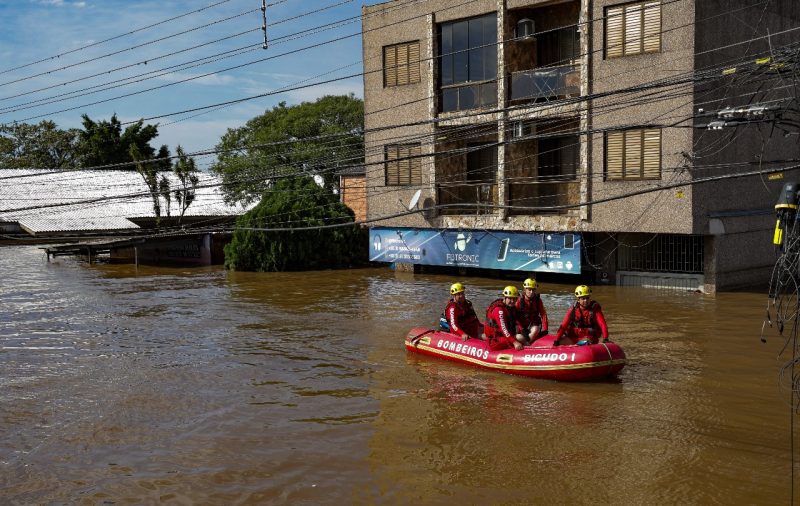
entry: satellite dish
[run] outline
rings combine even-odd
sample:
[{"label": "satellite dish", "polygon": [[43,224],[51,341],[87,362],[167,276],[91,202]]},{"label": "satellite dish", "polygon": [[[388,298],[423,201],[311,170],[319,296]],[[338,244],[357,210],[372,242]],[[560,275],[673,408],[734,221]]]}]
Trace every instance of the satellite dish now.
[{"label": "satellite dish", "polygon": [[413,209],[417,206],[419,199],[421,195],[421,189],[418,189],[414,194],[409,202],[408,206],[407,207],[409,211]]}]

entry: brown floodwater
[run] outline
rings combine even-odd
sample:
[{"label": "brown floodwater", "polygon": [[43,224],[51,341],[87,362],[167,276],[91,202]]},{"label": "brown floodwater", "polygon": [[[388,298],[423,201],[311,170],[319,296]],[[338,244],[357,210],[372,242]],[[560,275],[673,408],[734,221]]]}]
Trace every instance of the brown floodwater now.
[{"label": "brown floodwater", "polygon": [[[218,268],[161,268],[85,263],[69,257],[48,262],[39,248],[0,247],[0,503],[5,504],[742,504],[791,504],[792,496],[791,410],[779,382],[781,340],[772,330],[765,345],[758,340],[767,299],[764,293],[701,294],[607,286],[595,287],[614,339],[624,347],[630,362],[616,381],[570,384],[507,375],[405,353],[403,338],[410,327],[434,324],[445,305],[450,276],[397,273],[387,268],[300,273],[231,273]],[[546,306],[556,326],[571,301],[572,285],[547,283],[541,288]],[[467,277],[468,296],[481,312],[508,281]]]}]

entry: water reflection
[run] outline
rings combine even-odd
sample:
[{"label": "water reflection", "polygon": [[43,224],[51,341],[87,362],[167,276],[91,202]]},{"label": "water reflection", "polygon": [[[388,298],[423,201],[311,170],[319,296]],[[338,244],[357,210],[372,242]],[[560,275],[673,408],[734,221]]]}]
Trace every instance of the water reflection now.
[{"label": "water reflection", "polygon": [[[311,273],[229,273],[217,268],[179,269],[84,263],[66,257],[49,264],[34,247],[0,249],[0,480],[3,502],[25,504],[99,502],[244,504],[349,503],[624,503],[760,504],[789,502],[789,412],[776,386],[780,340],[757,341],[765,299],[761,294],[697,294],[598,286],[594,291],[608,319],[612,337],[624,347],[630,361],[617,382],[569,384],[511,376],[404,352],[403,338],[410,327],[435,324],[446,302],[450,276],[401,274],[383,268]],[[553,328],[573,302],[573,285],[543,283],[543,296]],[[480,314],[509,280],[467,278],[468,295]]]}]

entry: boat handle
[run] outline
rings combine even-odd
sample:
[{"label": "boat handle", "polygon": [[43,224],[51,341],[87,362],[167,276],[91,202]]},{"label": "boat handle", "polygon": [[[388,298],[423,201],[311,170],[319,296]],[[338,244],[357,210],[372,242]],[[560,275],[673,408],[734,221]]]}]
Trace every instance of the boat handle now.
[{"label": "boat handle", "polygon": [[421,338],[425,335],[431,333],[435,331],[434,329],[429,329],[413,337],[410,342],[412,345],[416,347]]}]

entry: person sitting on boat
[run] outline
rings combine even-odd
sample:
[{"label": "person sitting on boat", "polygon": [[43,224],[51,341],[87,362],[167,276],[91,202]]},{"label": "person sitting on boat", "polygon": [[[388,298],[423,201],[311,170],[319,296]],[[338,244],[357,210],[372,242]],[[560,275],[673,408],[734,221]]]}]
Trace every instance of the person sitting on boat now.
[{"label": "person sitting on boat", "polygon": [[540,337],[548,333],[548,323],[547,314],[540,296],[537,290],[538,285],[534,279],[528,278],[523,283],[523,291],[516,304],[517,314],[522,333],[526,340],[526,344],[530,344]]},{"label": "person sitting on boat", "polygon": [[471,303],[465,296],[465,289],[462,283],[458,282],[451,285],[450,290],[451,298],[448,303],[445,310],[445,317],[449,326],[449,332],[453,334],[458,335],[465,341],[470,338],[479,339],[483,339],[483,326],[476,314]]},{"label": "person sitting on boat", "polygon": [[575,290],[576,302],[567,312],[564,319],[555,336],[554,346],[561,344],[597,344],[601,335],[604,342],[608,342],[609,337],[607,325],[599,303],[591,299],[591,289],[586,285],[578,285]]},{"label": "person sitting on boat", "polygon": [[525,339],[523,335],[518,332],[516,312],[516,304],[519,297],[518,289],[513,286],[506,286],[502,293],[503,297],[492,302],[487,309],[487,315],[484,327],[484,331],[488,341],[490,350],[500,350],[513,347],[517,350],[522,349]]}]

